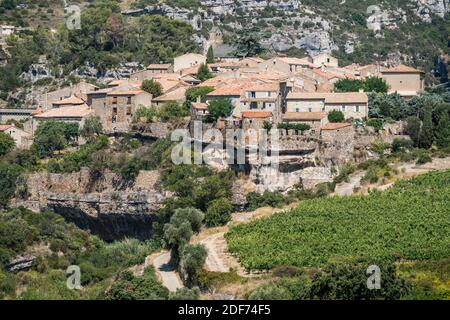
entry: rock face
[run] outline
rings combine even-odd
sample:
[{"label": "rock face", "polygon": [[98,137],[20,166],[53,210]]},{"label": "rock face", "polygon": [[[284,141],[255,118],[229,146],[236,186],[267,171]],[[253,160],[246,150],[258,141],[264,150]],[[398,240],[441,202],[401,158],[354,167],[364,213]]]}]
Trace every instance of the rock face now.
[{"label": "rock face", "polygon": [[14,202],[16,206],[24,206],[35,211],[51,210],[61,215],[78,226],[100,236],[107,241],[128,237],[143,239],[150,238],[152,222],[156,220],[156,211],[161,208],[165,195],[156,190],[156,184],[159,179],[159,173],[155,171],[142,171],[137,178],[135,183],[131,186],[124,185],[119,177],[110,172],[106,173],[99,179],[93,179],[88,169],[84,169],[80,172],[68,174],[51,174],[42,172],[29,175],[24,182],[27,192],[21,192],[21,196],[17,196]]}]

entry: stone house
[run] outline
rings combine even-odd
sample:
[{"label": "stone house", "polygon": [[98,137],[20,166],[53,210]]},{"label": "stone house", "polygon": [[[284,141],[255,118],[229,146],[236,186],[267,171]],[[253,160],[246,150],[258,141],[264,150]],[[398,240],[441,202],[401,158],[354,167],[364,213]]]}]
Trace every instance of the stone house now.
[{"label": "stone house", "polygon": [[251,85],[244,90],[240,100],[240,108],[241,112],[250,111],[267,111],[271,112],[274,116],[274,120],[277,121],[277,117],[280,113],[280,103],[279,99],[280,91],[280,87],[279,83],[268,83],[264,84],[257,84]]},{"label": "stone house", "polygon": [[154,105],[158,107],[160,107],[165,104],[170,102],[174,102],[179,104],[183,104],[186,100],[186,92],[189,87],[187,86],[180,86],[180,87],[173,90],[167,93],[155,98],[153,98],[152,103]]},{"label": "stone house", "polygon": [[25,149],[30,147],[32,143],[32,141],[31,134],[21,129],[16,127],[13,125],[0,125],[0,132],[2,132],[11,136],[15,142],[16,147],[20,149]]},{"label": "stone house", "polygon": [[52,102],[52,108],[70,107],[71,106],[75,107],[76,106],[81,106],[85,104],[85,101],[75,95],[71,96],[71,97],[59,100]]},{"label": "stone house", "polygon": [[178,72],[184,69],[189,69],[206,63],[206,56],[199,54],[193,53],[189,53],[176,57],[174,60],[174,72]]},{"label": "stone house", "polygon": [[37,105],[41,108],[45,110],[51,109],[56,102],[75,96],[85,101],[87,98],[86,93],[89,92],[94,91],[98,89],[98,87],[86,82],[82,81],[77,84],[42,94],[42,95],[38,96],[37,101]]},{"label": "stone house", "polygon": [[78,123],[80,128],[82,128],[86,119],[94,114],[94,112],[88,105],[84,104],[80,106],[74,106],[62,107],[53,109],[43,112],[37,114],[33,116],[32,121],[32,134],[33,136],[40,124],[45,121],[51,120],[60,121],[68,123]]},{"label": "stone house", "polygon": [[343,112],[346,118],[363,119],[368,116],[368,97],[366,93],[355,92],[351,93],[328,93],[314,92],[310,93],[304,92],[290,92],[286,98],[286,112],[292,113],[295,112],[323,112],[328,113],[333,110],[339,110]]},{"label": "stone house", "polygon": [[389,93],[397,93],[401,96],[405,98],[411,98],[416,96],[423,91],[425,86],[424,77],[424,72],[421,71],[414,68],[403,65],[399,65],[399,66],[381,71],[382,78],[386,81],[389,86]]},{"label": "stone house", "polygon": [[152,102],[152,95],[140,89],[132,88],[122,88],[110,88],[93,92],[88,94],[88,104],[94,111],[96,116],[100,118],[104,131],[108,133],[117,132],[128,132],[131,128],[135,112],[141,106],[150,106]]},{"label": "stone house", "polygon": [[257,68],[261,71],[275,71],[284,73],[289,75],[297,73],[303,71],[301,70],[309,69],[313,67],[312,63],[310,62],[308,58],[304,58],[300,59],[301,58],[283,57],[276,57],[276,58],[265,61],[257,65]]},{"label": "stone house", "polygon": [[338,67],[339,63],[338,64],[338,59],[326,53],[322,53],[309,57],[309,60],[314,66],[319,67],[323,66],[330,67]]},{"label": "stone house", "polygon": [[321,127],[327,124],[328,122],[327,114],[324,112],[287,112],[282,115],[282,123],[300,124],[304,124],[309,125],[314,133],[319,133]]},{"label": "stone house", "polygon": [[173,65],[171,64],[151,64],[147,66],[146,70],[149,71],[154,74],[169,73],[173,72]]},{"label": "stone house", "polygon": [[206,103],[200,102],[196,102],[191,104],[191,114],[192,120],[201,120],[207,116],[209,115],[208,106]]},{"label": "stone house", "polygon": [[243,112],[242,113],[242,129],[244,130],[255,129],[253,130],[263,129],[264,127],[264,123],[267,122],[273,123],[273,113],[270,111],[245,111]]}]

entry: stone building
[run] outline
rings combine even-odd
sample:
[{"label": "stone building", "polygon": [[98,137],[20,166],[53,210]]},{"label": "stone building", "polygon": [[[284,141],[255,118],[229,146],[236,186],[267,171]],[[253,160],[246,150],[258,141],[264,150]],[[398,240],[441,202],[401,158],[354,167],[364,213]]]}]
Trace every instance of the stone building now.
[{"label": "stone building", "polygon": [[188,53],[177,57],[174,60],[174,72],[178,72],[184,69],[187,69],[195,67],[206,63],[206,56],[199,54],[192,53]]},{"label": "stone building", "polygon": [[26,132],[23,130],[14,126],[15,125],[0,125],[0,132],[10,135],[13,139],[17,148],[22,149],[28,148],[31,146],[32,142],[32,138],[30,133]]},{"label": "stone building", "polygon": [[321,54],[315,55],[310,57],[309,60],[314,66],[319,67],[323,66],[330,67],[338,67],[339,63],[338,64],[338,59],[326,53],[319,53]]},{"label": "stone building", "polygon": [[84,104],[80,106],[74,106],[62,107],[53,109],[43,112],[37,114],[33,116],[32,121],[32,134],[33,136],[40,124],[45,121],[51,120],[60,121],[68,123],[78,123],[79,127],[82,128],[86,119],[94,114],[94,112],[88,105]]},{"label": "stone building", "polygon": [[267,83],[265,84],[255,84],[250,86],[244,90],[242,96],[240,100],[240,108],[241,112],[250,111],[267,111],[271,112],[274,117],[274,121],[278,121],[278,116],[280,113],[280,103],[279,99],[280,89],[280,85],[277,83]]},{"label": "stone building", "polygon": [[273,113],[269,111],[245,111],[243,112],[242,113],[242,129],[244,130],[255,129],[253,130],[263,129],[264,127],[264,123],[267,122],[273,123]]},{"label": "stone building", "polygon": [[301,124],[305,124],[310,126],[312,131],[316,133],[320,132],[320,128],[328,123],[327,113],[323,112],[287,112],[282,115],[282,123]]},{"label": "stone building", "polygon": [[291,92],[287,95],[286,102],[287,107],[286,112],[290,113],[297,112],[323,112],[328,113],[333,110],[339,110],[343,112],[346,118],[363,119],[368,116],[368,98],[367,94],[358,92],[348,93],[325,93],[315,92],[311,93],[303,92]]},{"label": "stone building", "polygon": [[389,86],[389,93],[397,93],[401,96],[405,98],[411,98],[416,96],[423,91],[425,86],[424,77],[424,72],[418,70],[404,65],[399,65],[399,66],[381,71],[382,78],[386,81]]},{"label": "stone building", "polygon": [[94,111],[96,116],[100,118],[104,131],[108,133],[117,132],[127,132],[131,129],[131,125],[133,121],[134,115],[140,105],[147,107],[151,105],[152,101],[152,95],[140,89],[132,88],[119,88],[109,88],[88,93],[88,104]]},{"label": "stone building", "polygon": [[98,87],[89,83],[82,81],[82,82],[63,88],[49,92],[47,92],[37,97],[37,105],[41,108],[45,110],[51,109],[54,103],[75,96],[84,101],[82,103],[87,99],[86,93],[89,92],[94,91],[98,89]]}]

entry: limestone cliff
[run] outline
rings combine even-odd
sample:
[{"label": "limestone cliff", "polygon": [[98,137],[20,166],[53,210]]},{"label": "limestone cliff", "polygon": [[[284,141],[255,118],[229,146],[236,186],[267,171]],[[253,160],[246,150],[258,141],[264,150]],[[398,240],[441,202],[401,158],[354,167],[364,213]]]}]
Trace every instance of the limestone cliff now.
[{"label": "limestone cliff", "polygon": [[13,201],[14,206],[24,206],[35,211],[51,210],[61,215],[81,228],[90,230],[107,241],[125,237],[133,237],[143,239],[151,236],[151,224],[156,218],[155,212],[161,208],[165,194],[157,190],[156,186],[159,179],[159,173],[155,171],[142,171],[133,185],[124,184],[119,176],[111,172],[106,172],[100,177],[94,178],[88,169],[84,169],[79,172],[67,174],[53,174],[45,172],[40,172],[28,175],[19,187],[20,192]]}]

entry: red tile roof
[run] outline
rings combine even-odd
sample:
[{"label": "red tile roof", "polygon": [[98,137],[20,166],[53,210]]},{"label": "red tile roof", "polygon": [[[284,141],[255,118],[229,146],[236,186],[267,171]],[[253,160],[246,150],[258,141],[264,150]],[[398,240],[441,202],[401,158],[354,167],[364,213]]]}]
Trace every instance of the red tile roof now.
[{"label": "red tile roof", "polygon": [[321,127],[321,130],[336,130],[348,127],[352,126],[351,125],[350,123],[329,123]]},{"label": "red tile roof", "polygon": [[272,112],[262,111],[246,111],[242,112],[242,118],[254,118],[252,119],[259,118],[268,118],[272,117]]},{"label": "red tile roof", "polygon": [[49,110],[45,112],[35,115],[35,118],[82,118],[87,116],[93,113],[93,110],[89,108],[85,103],[84,105],[78,106],[71,106],[52,109]]},{"label": "red tile roof", "polygon": [[390,68],[382,71],[382,73],[423,73],[423,71],[418,70],[414,68],[401,64],[396,67]]},{"label": "red tile roof", "polygon": [[0,125],[0,132],[3,132],[11,128],[12,127],[14,126],[11,125]]},{"label": "red tile roof", "polygon": [[118,89],[120,90],[115,90],[108,93],[107,95],[111,96],[126,95],[137,95],[145,92],[145,91],[138,89],[122,90]]}]

